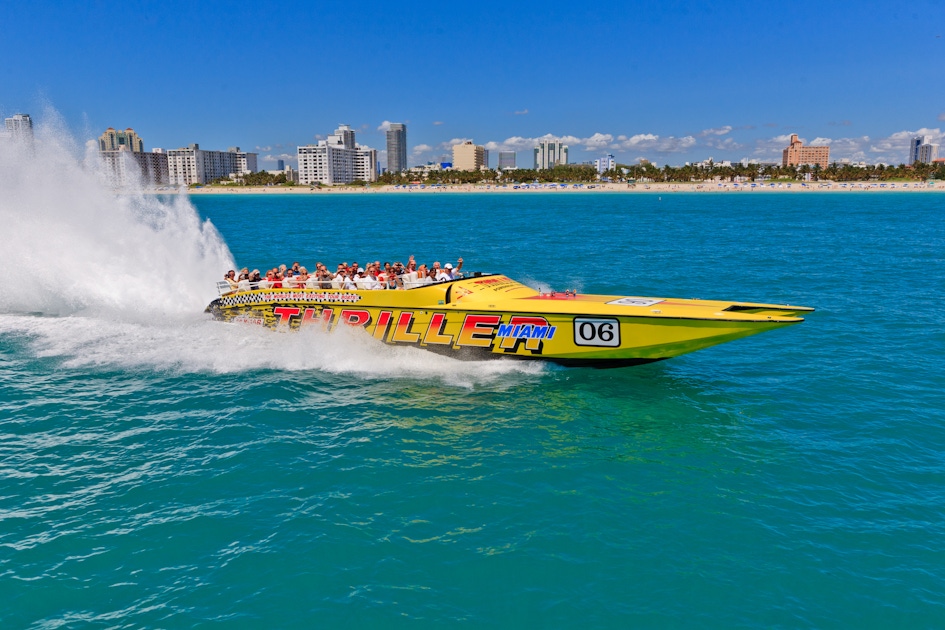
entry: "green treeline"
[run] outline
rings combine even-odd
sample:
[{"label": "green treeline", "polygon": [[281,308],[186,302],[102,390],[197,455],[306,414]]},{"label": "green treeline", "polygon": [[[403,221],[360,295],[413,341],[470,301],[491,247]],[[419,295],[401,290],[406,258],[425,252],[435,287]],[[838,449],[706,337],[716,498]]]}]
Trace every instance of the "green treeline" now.
[{"label": "green treeline", "polygon": [[[729,166],[711,164],[707,167],[694,165],[675,167],[666,165],[661,168],[651,163],[621,165],[603,174],[603,178],[612,182],[662,182],[751,181],[791,181],[806,180],[843,182],[858,181],[923,181],[931,179],[945,180],[945,164],[922,164],[891,166],[880,165],[861,167],[834,163],[826,168],[808,165],[797,167],[746,165],[736,164]],[[563,183],[592,183],[598,181],[597,171],[592,165],[559,165],[551,169],[541,170],[530,169],[467,171],[446,170],[442,171],[385,173],[379,176],[377,183],[381,185],[428,184],[460,184]],[[283,185],[294,186],[294,182],[287,182],[284,173],[274,174],[261,171],[242,175],[242,182],[234,182],[226,178],[215,181],[214,184],[255,186]],[[348,186],[365,186],[367,182],[355,181]]]},{"label": "green treeline", "polygon": [[[688,165],[677,167],[666,165],[661,168],[651,163],[620,166],[604,173],[603,177],[613,182],[647,181],[662,182],[737,181],[772,180],[805,180],[809,174],[812,181],[882,181],[897,180],[920,181],[931,179],[945,180],[945,164],[923,164],[891,166],[880,165],[861,167],[834,163],[826,168],[808,165],[797,167],[747,165],[735,164],[729,166],[711,165],[707,167]],[[379,184],[401,185],[419,182],[425,184],[461,184],[529,182],[597,182],[597,169],[588,165],[567,165],[545,170],[519,169],[500,172],[496,170],[472,171],[432,171],[422,175],[416,172],[384,173],[378,179]]]},{"label": "green treeline", "polygon": [[221,178],[211,183],[216,184],[253,186],[284,185],[296,185],[295,182],[287,182],[285,173],[273,174],[263,171],[252,173],[244,173],[241,177],[242,182],[235,182],[227,178]]}]

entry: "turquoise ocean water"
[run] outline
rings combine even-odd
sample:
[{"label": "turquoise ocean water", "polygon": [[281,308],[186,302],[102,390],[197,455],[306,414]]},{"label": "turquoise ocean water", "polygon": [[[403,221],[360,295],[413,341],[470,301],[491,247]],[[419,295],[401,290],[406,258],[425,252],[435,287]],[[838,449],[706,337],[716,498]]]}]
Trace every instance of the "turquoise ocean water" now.
[{"label": "turquoise ocean water", "polygon": [[[17,190],[31,217],[14,216],[9,195],[0,263],[35,280],[2,289],[0,315],[0,627],[294,627],[940,627],[945,624],[945,338],[940,307],[945,277],[944,196],[918,193],[770,194],[392,194],[114,199],[89,187],[69,196]],[[277,333],[208,321],[201,311],[229,263],[262,268],[285,262],[404,260],[412,253],[422,262],[465,260],[467,269],[502,272],[537,287],[608,293],[795,303],[818,308],[803,324],[655,364],[616,370],[570,369],[532,363],[460,362],[410,349],[387,348],[346,332]]]}]

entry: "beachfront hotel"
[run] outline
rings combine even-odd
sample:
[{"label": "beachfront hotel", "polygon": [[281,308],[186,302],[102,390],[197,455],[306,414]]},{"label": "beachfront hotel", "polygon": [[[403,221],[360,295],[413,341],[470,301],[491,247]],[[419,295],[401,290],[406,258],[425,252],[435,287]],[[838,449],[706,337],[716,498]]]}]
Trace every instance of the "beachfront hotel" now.
[{"label": "beachfront hotel", "polygon": [[799,139],[797,134],[792,134],[790,138],[790,143],[788,147],[783,150],[782,159],[782,166],[818,165],[822,168],[827,168],[829,165],[829,146],[809,146],[805,147]]},{"label": "beachfront hotel", "polygon": [[29,114],[15,114],[14,116],[5,119],[5,127],[10,138],[15,141],[31,140],[33,136],[32,122]]},{"label": "beachfront hotel", "polygon": [[486,164],[486,155],[484,147],[480,145],[475,145],[471,140],[452,146],[452,167],[454,170],[469,171],[481,170]]},{"label": "beachfront hotel", "polygon": [[541,141],[538,146],[534,150],[534,170],[540,170],[551,169],[559,165],[568,165],[568,146],[558,141]]},{"label": "beachfront hotel", "polygon": [[406,125],[402,123],[391,123],[387,132],[386,132],[388,172],[401,172],[408,169],[407,156],[407,148]]},{"label": "beachfront hotel", "polygon": [[354,131],[347,125],[341,125],[325,140],[319,141],[317,145],[298,146],[299,183],[311,185],[317,183],[327,185],[346,184],[356,181],[373,182],[377,180],[377,150],[372,148],[356,144]]},{"label": "beachfront hotel", "polygon": [[224,151],[201,150],[198,144],[194,143],[185,148],[173,149],[166,152],[168,163],[169,183],[176,186],[196,184],[205,184],[223,178],[257,171],[257,153],[242,152],[237,146]]},{"label": "beachfront hotel", "polygon": [[930,136],[916,136],[910,142],[909,158],[906,164],[911,165],[917,163],[931,164],[937,159],[938,145],[932,144]]}]

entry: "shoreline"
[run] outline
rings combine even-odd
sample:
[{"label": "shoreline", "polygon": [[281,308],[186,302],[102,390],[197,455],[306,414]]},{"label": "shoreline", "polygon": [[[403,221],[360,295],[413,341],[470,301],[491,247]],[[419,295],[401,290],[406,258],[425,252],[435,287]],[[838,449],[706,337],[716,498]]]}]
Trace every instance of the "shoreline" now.
[{"label": "shoreline", "polygon": [[864,193],[875,192],[945,192],[945,183],[907,182],[903,183],[855,182],[837,183],[829,182],[804,183],[790,183],[744,184],[722,183],[653,183],[629,185],[616,183],[551,185],[547,184],[509,185],[419,185],[404,186],[338,187],[312,188],[306,185],[292,186],[204,187],[189,189],[152,189],[147,192],[156,194],[233,195],[253,194],[258,195],[272,194],[276,195],[403,194],[501,193],[508,194],[539,193],[552,194],[585,193],[763,193],[848,192]]}]

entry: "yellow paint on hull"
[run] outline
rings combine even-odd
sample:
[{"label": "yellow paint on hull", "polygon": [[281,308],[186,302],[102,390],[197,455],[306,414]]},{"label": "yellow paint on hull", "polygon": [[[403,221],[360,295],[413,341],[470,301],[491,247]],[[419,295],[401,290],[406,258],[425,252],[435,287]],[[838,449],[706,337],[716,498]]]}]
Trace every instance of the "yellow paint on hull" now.
[{"label": "yellow paint on hull", "polygon": [[814,310],[808,307],[734,302],[617,296],[542,294],[502,275],[484,275],[402,291],[315,289],[266,289],[229,293],[211,303],[206,310],[219,319],[274,327],[318,325],[330,330],[340,325],[359,326],[378,340],[395,345],[411,345],[463,358],[508,357],[550,360],[572,364],[621,365],[661,360],[803,321],[798,314]]}]

